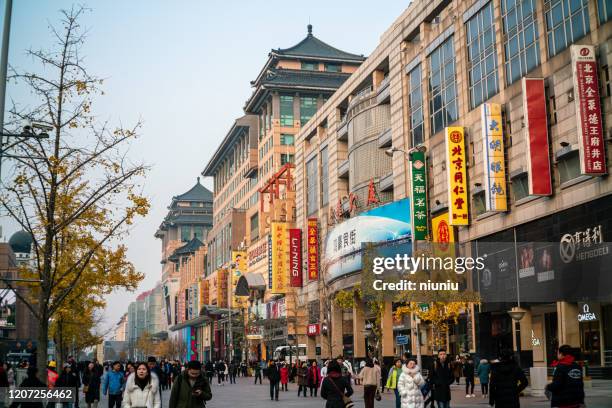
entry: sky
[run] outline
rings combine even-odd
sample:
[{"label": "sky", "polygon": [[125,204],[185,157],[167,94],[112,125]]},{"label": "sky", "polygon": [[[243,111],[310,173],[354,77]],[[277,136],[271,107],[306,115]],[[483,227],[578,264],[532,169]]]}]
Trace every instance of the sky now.
[{"label": "sky", "polygon": [[[410,1],[388,0],[377,2],[358,0],[310,0],[305,2],[269,0],[173,0],[91,0],[86,3],[61,0],[14,0],[10,35],[9,64],[18,68],[27,68],[32,61],[24,55],[27,48],[46,48],[52,43],[48,25],[57,25],[60,9],[82,4],[90,8],[80,23],[89,31],[84,47],[85,65],[91,73],[106,79],[103,88],[105,95],[96,98],[93,110],[100,118],[127,125],[141,118],[144,122],[142,136],[130,149],[130,156],[152,166],[143,190],[153,204],[148,216],[138,221],[124,241],[131,261],[146,276],[136,292],[117,291],[108,297],[103,328],[112,327],[139,293],[152,288],[161,277],[161,243],[153,236],[164,217],[172,197],[190,189],[235,119],[243,114],[242,109],[252,90],[250,83],[261,70],[272,48],[289,48],[307,36],[307,23],[313,24],[313,35],[331,45],[348,52],[369,55],[376,47],[382,34],[405,9]],[[21,101],[30,98],[22,89],[9,84],[7,88],[7,100]],[[0,219],[5,241],[18,229],[13,221]],[[202,179],[203,184],[212,190],[212,180]],[[4,0],[0,0],[0,15],[4,14]]]}]

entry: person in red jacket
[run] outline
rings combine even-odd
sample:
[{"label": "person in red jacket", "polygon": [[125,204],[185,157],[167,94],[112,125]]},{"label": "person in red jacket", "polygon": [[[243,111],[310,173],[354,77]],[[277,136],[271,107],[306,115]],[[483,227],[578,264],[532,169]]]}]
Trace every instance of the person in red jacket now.
[{"label": "person in red jacket", "polygon": [[312,397],[314,392],[314,397],[316,397],[318,388],[321,382],[321,375],[316,361],[313,361],[311,365],[308,370],[308,375],[307,375],[310,392],[310,396]]},{"label": "person in red jacket", "polygon": [[286,364],[284,363],[283,363],[280,369],[280,374],[281,390],[285,391],[289,391],[288,390],[289,370]]}]

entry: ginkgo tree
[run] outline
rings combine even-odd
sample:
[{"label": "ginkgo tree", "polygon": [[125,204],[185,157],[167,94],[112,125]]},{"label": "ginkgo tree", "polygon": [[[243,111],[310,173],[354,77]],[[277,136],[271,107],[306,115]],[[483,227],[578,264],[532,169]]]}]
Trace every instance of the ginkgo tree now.
[{"label": "ginkgo tree", "polygon": [[[107,121],[100,121],[92,109],[95,98],[101,95],[102,80],[87,71],[83,58],[85,32],[79,23],[87,9],[79,7],[61,11],[61,24],[50,29],[54,44],[49,50],[29,49],[27,53],[33,61],[26,72],[12,67],[10,79],[29,89],[32,99],[22,103],[13,102],[7,127],[12,132],[24,123],[39,123],[50,129],[48,139],[23,139],[14,145],[12,172],[0,189],[0,208],[4,215],[12,217],[32,238],[32,262],[20,274],[35,281],[27,284],[29,291],[14,291],[32,313],[38,324],[37,365],[41,374],[45,372],[50,324],[70,311],[69,302],[75,300],[74,293],[85,293],[89,290],[100,296],[118,286],[134,289],[142,276],[134,270],[120,241],[129,231],[129,227],[137,217],[147,215],[150,203],[142,194],[142,184],[148,168],[145,164],[133,161],[128,153],[131,142],[138,137],[141,126],[140,120],[131,127],[113,126]],[[15,289],[15,283],[4,279],[6,285]]]}]

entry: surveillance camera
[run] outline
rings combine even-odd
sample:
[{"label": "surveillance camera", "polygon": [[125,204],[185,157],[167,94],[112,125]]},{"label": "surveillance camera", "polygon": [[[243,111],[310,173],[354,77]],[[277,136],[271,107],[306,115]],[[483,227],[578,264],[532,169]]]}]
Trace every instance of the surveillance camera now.
[{"label": "surveillance camera", "polygon": [[31,126],[34,128],[44,132],[49,132],[53,130],[54,129],[53,126],[51,126],[47,124],[42,122],[37,122],[35,121],[31,123]]}]

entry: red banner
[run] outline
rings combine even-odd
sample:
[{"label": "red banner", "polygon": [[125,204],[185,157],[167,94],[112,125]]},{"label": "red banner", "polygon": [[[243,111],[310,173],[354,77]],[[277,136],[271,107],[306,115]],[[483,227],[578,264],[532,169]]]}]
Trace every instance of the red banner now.
[{"label": "red banner", "polygon": [[523,78],[522,82],[523,94],[523,101],[526,129],[529,195],[539,195],[544,196],[552,194],[551,173],[547,119],[545,89],[544,80],[540,78]]},{"label": "red banner", "polygon": [[574,99],[576,108],[578,141],[580,154],[581,173],[588,175],[603,175],[607,173],[605,153],[605,144],[603,135],[597,65],[594,47],[583,45],[572,45],[571,50],[573,69],[574,89],[575,95]]},{"label": "red banner", "polygon": [[319,249],[318,226],[318,219],[312,218],[308,220],[308,231],[307,235],[308,241],[308,274],[309,280],[318,280],[318,265]]},{"label": "red banner", "polygon": [[319,324],[309,324],[307,327],[307,335],[310,336],[316,336],[320,334],[320,328]]},{"label": "red banner", "polygon": [[302,244],[301,229],[289,229],[289,246],[290,252],[289,256],[290,274],[290,287],[302,287]]}]

